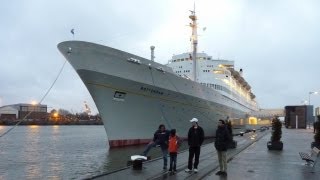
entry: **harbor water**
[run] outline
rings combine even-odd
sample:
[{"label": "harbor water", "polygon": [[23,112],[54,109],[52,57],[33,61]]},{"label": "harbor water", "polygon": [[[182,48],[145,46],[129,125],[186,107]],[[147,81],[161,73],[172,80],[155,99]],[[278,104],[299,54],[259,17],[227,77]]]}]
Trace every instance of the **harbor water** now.
[{"label": "harbor water", "polygon": [[[107,136],[103,126],[87,126],[19,126],[6,135],[0,138],[0,179],[82,179],[91,177],[116,170],[120,168],[126,167],[129,157],[134,154],[140,154],[143,150],[145,146],[135,146],[122,148],[108,149]],[[159,157],[161,153],[160,148],[154,148],[149,154],[154,158]],[[11,126],[0,126],[0,134],[4,132]],[[180,149],[182,150],[187,148],[185,142]],[[152,133],[149,138],[152,138]]]}]

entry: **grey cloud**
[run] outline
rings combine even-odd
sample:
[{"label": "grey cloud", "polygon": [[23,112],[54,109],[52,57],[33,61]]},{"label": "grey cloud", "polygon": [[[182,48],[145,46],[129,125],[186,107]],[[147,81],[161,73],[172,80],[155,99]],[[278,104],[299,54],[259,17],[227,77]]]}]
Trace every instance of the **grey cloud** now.
[{"label": "grey cloud", "polygon": [[[156,60],[165,64],[172,54],[177,54],[189,49],[188,36],[185,40],[169,39],[165,37],[153,37],[153,32],[162,28],[165,23],[177,15],[176,13],[188,13],[188,9],[181,9],[187,5],[175,6],[180,3],[189,3],[192,8],[193,1],[173,2],[168,0],[155,2],[142,0],[132,1],[61,1],[16,1],[1,2],[0,11],[0,20],[2,24],[0,31],[1,36],[0,47],[0,90],[1,102],[7,104],[28,101],[32,98],[40,98],[51,84],[65,59],[58,51],[56,46],[59,42],[72,39],[70,29],[75,28],[75,39],[89,41],[110,46],[134,53],[140,56],[149,57],[149,48],[151,44],[156,45]],[[243,68],[245,76],[262,107],[282,107],[288,104],[297,104],[303,99],[307,99],[309,91],[320,90],[320,86],[316,79],[320,75],[318,70],[320,37],[319,37],[320,25],[318,21],[320,14],[315,7],[319,7],[319,1],[290,1],[270,1],[266,2],[258,1],[241,1],[232,17],[213,17],[208,13],[210,17],[199,17],[199,21],[206,24],[199,24],[208,28],[199,39],[201,50],[215,57],[225,58],[235,60],[237,68]],[[59,107],[76,111],[81,109],[83,101],[88,101],[91,108],[95,109],[94,103],[82,82],[68,63],[53,89],[44,102],[53,107]],[[225,26],[216,26],[215,19],[225,19],[232,21]],[[175,22],[174,27],[164,27],[171,29],[186,25],[187,17],[185,22]],[[313,95],[312,100],[318,107],[320,104],[320,96]],[[198,1],[200,7],[213,2],[207,1]]]}]

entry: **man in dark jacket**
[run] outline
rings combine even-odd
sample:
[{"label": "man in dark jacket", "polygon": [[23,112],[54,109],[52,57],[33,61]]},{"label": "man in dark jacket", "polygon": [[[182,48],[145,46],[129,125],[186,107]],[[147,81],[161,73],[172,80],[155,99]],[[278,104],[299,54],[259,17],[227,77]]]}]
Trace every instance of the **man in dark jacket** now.
[{"label": "man in dark jacket", "polygon": [[[198,172],[198,168],[200,152],[200,147],[202,144],[204,140],[204,132],[202,128],[198,125],[198,120],[196,117],[189,121],[192,123],[192,127],[189,129],[188,136],[189,154],[188,164],[188,168],[184,171],[187,172],[191,172],[192,170],[192,166],[193,166],[193,170],[196,174]],[[195,160],[193,165],[193,159],[193,158],[195,155]]]},{"label": "man in dark jacket", "polygon": [[158,129],[154,134],[153,140],[148,144],[143,152],[143,155],[146,156],[152,147],[160,146],[162,151],[164,163],[163,169],[165,170],[167,169],[167,165],[168,147],[168,143],[169,139],[170,131],[165,129],[165,125],[161,124]]},{"label": "man in dark jacket", "polygon": [[223,120],[219,120],[218,123],[218,127],[216,131],[215,147],[217,151],[218,155],[220,169],[221,170],[217,172],[216,175],[227,175],[227,159],[226,155],[229,139],[230,141],[230,135],[228,131],[224,121]]}]

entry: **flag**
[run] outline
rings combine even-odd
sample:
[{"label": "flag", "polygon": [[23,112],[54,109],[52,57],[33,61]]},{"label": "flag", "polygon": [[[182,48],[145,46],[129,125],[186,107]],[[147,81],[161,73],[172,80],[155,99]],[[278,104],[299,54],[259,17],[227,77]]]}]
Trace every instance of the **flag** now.
[{"label": "flag", "polygon": [[74,36],[74,29],[71,29],[71,32]]}]

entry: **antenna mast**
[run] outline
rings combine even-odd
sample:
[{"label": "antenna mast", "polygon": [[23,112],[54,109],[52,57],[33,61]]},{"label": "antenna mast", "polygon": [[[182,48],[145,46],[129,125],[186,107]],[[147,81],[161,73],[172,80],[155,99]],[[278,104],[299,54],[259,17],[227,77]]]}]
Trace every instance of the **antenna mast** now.
[{"label": "antenna mast", "polygon": [[192,44],[193,53],[192,57],[193,63],[193,77],[194,81],[197,81],[197,46],[198,42],[197,27],[197,21],[196,23],[197,18],[195,12],[195,2],[194,5],[194,10],[189,12],[191,12],[191,15],[189,17],[192,21],[189,25],[192,29],[192,34],[191,38]]}]

